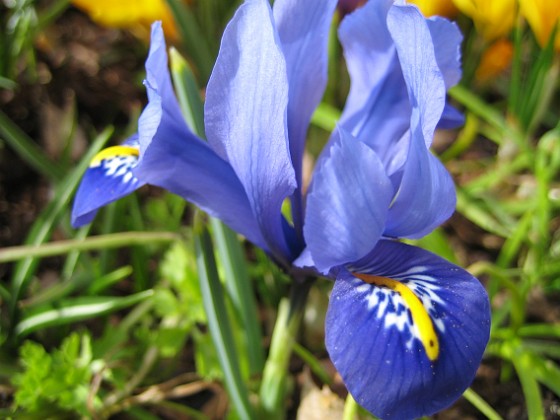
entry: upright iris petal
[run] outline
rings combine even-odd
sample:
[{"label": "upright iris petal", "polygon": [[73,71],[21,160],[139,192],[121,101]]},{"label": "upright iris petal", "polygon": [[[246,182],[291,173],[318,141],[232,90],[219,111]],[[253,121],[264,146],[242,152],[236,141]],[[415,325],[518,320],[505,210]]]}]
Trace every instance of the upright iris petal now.
[{"label": "upright iris petal", "polygon": [[[371,146],[380,156],[393,183],[394,190],[384,233],[388,236],[417,238],[425,235],[448,218],[455,209],[455,197],[453,182],[447,171],[428,151],[436,125],[440,122],[445,105],[445,88],[457,82],[460,75],[458,54],[460,38],[454,25],[440,18],[427,21],[415,6],[392,5],[391,1],[370,2],[345,20],[341,25],[340,34],[352,81],[351,91],[340,123],[363,142]],[[436,53],[434,43],[453,53],[450,58]],[[440,40],[447,33],[452,35],[446,40]]]},{"label": "upright iris petal", "polygon": [[308,127],[311,117],[323,94],[327,83],[327,45],[329,29],[334,9],[336,5],[336,0],[290,0],[276,2],[273,12],[279,36],[286,62],[289,87],[289,96],[287,120],[291,158],[295,173],[297,188],[291,198],[293,222],[298,234],[301,235],[303,210],[302,183],[302,167],[306,136]]},{"label": "upright iris petal", "polygon": [[284,259],[294,259],[284,238],[281,211],[282,202],[296,187],[294,170],[290,159],[287,126],[288,83],[285,59],[273,23],[272,12],[267,4],[259,0],[249,0],[242,5],[226,28],[217,61],[208,85],[205,109],[205,122],[208,141],[221,157],[230,163],[244,187],[254,215],[269,246],[275,255]]},{"label": "upright iris petal", "polygon": [[382,235],[386,221],[388,209],[392,195],[392,186],[380,159],[372,149],[358,141],[342,128],[338,128],[333,135],[333,140],[328,151],[328,157],[323,157],[317,165],[309,191],[304,234],[316,268],[321,272],[328,272],[332,267],[342,265],[359,259],[368,254]]}]

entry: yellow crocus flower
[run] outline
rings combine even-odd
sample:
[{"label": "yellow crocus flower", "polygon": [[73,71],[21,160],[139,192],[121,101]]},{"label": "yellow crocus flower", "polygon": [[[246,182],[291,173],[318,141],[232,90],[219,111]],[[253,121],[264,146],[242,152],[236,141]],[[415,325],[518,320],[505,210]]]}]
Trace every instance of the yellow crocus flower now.
[{"label": "yellow crocus flower", "polygon": [[87,13],[93,21],[100,25],[110,27],[129,29],[143,37],[148,37],[149,33],[149,28],[152,22],[160,19],[167,36],[174,38],[176,35],[176,30],[173,18],[165,0],[122,0],[118,1],[108,0],[71,0],[73,5]]},{"label": "yellow crocus flower", "polygon": [[458,9],[473,20],[476,28],[488,42],[508,35],[514,24],[516,13],[516,0],[453,0]]},{"label": "yellow crocus flower", "polygon": [[[546,46],[552,34],[554,27],[560,20],[560,0],[519,0],[520,8],[520,13],[525,17],[537,39],[542,48]],[[560,50],[560,33],[557,33],[554,44],[556,50]]]},{"label": "yellow crocus flower", "polygon": [[424,16],[428,17],[436,15],[451,18],[455,17],[457,15],[458,11],[452,0],[408,0],[408,2],[417,5]]}]

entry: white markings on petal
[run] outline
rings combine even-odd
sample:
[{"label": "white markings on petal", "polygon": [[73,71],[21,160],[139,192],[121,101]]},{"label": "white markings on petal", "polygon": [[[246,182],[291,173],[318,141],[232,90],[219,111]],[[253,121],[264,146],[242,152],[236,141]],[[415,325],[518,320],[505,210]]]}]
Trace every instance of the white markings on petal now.
[{"label": "white markings on petal", "polygon": [[411,350],[416,339],[423,346],[429,359],[436,360],[439,354],[439,343],[438,334],[445,333],[445,326],[441,315],[441,308],[446,305],[436,292],[441,289],[437,284],[435,279],[425,274],[425,267],[415,267],[414,269],[399,273],[391,278],[381,277],[364,274],[355,274],[354,284],[357,289],[364,297],[368,309],[382,324],[385,329],[395,328],[401,335],[407,349]]},{"label": "white markings on petal", "polygon": [[139,182],[132,172],[133,168],[137,166],[139,149],[137,145],[127,145],[125,146],[116,146],[105,149],[94,157],[90,165],[90,169],[100,170],[103,177],[119,179],[121,183],[126,184],[130,183],[133,185]]}]

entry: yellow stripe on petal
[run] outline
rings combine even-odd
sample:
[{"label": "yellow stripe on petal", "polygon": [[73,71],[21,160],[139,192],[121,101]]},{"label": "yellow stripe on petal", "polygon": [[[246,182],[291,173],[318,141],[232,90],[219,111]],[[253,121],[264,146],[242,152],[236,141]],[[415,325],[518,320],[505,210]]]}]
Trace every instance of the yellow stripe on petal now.
[{"label": "yellow stripe on petal", "polygon": [[100,165],[103,160],[109,159],[117,157],[124,157],[131,156],[135,157],[139,156],[139,150],[137,147],[129,146],[114,146],[104,149],[96,155],[94,157],[90,163],[90,167],[96,167]]},{"label": "yellow stripe on petal", "polygon": [[410,311],[414,325],[417,329],[419,338],[426,352],[427,356],[431,361],[435,361],[439,355],[439,342],[437,334],[435,330],[433,322],[427,310],[422,302],[407,285],[399,281],[384,277],[357,273],[353,273],[354,276],[369,284],[390,289],[401,296]]}]

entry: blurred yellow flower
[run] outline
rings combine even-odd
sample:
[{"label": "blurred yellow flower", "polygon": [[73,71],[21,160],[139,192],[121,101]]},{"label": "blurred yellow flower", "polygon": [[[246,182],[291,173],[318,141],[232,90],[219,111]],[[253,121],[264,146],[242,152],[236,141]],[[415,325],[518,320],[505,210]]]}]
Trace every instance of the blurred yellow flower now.
[{"label": "blurred yellow flower", "polygon": [[[552,34],[554,27],[560,21],[560,2],[557,0],[519,0],[520,8],[520,12],[527,20],[539,43],[542,47],[546,46]],[[556,50],[560,50],[560,33],[557,33],[554,44]]]},{"label": "blurred yellow flower", "polygon": [[491,44],[484,52],[476,72],[476,79],[483,83],[494,78],[510,66],[512,60],[514,48],[512,42],[506,39],[499,39]]},{"label": "blurred yellow flower", "polygon": [[445,17],[452,18],[456,16],[458,12],[457,7],[454,5],[453,0],[408,0],[408,3],[411,3],[417,5],[423,14],[428,17],[436,15]]},{"label": "blurred yellow flower", "polygon": [[173,18],[165,0],[122,0],[118,1],[110,0],[71,0],[73,5],[87,13],[93,21],[100,25],[110,27],[129,29],[141,37],[149,38],[149,28],[152,22],[160,19],[167,36],[171,38],[175,38],[177,34]]},{"label": "blurred yellow flower", "polygon": [[516,0],[453,0],[455,4],[462,13],[470,17],[473,21],[477,29],[488,42],[508,35],[514,24],[516,13]]}]

